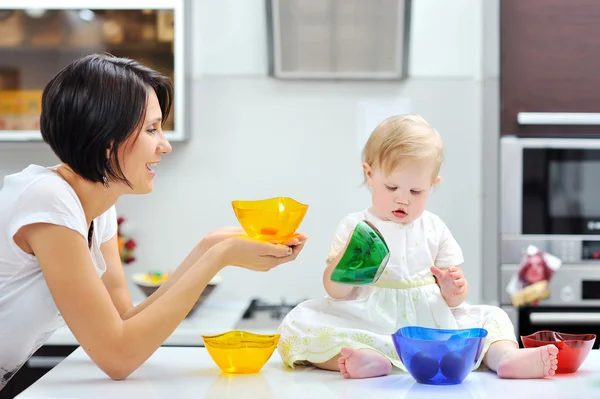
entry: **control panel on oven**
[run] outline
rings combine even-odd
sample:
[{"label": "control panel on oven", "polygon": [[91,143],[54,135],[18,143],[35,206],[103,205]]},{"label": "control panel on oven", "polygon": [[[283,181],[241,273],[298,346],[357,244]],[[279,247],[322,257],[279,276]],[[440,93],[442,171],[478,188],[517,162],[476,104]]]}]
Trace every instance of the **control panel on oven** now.
[{"label": "control panel on oven", "polygon": [[563,264],[586,264],[591,266],[596,265],[600,268],[600,236],[530,236],[502,235],[500,242],[501,246],[500,251],[500,264],[510,264],[519,263],[524,255],[528,245],[536,246],[539,250],[550,253],[555,256],[561,259]]}]

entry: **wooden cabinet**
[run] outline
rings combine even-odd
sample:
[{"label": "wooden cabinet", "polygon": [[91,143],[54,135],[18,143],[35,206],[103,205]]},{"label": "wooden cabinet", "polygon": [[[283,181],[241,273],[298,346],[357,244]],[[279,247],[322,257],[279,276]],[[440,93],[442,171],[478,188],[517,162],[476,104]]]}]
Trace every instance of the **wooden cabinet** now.
[{"label": "wooden cabinet", "polygon": [[186,89],[184,59],[187,53],[184,48],[187,0],[84,0],[80,1],[64,0],[54,0],[43,9],[34,0],[2,0],[0,4],[0,141],[40,141],[39,124],[42,91],[48,81],[66,65],[79,57],[93,53],[107,52],[120,57],[132,58],[169,76],[174,82],[174,103],[172,111],[163,128],[167,137],[174,141],[186,139],[184,121],[185,93]]},{"label": "wooden cabinet", "polygon": [[600,136],[600,0],[500,0],[501,18],[501,135],[534,136]]}]

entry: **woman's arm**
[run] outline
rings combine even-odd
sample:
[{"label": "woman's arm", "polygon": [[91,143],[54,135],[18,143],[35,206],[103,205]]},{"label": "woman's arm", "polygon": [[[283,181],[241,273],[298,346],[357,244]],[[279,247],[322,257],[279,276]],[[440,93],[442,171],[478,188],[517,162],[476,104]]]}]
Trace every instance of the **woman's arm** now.
[{"label": "woman's arm", "polygon": [[[141,303],[134,307],[132,306],[126,281],[119,255],[117,239],[116,237],[103,244],[102,249],[103,254],[107,263],[107,271],[103,277],[106,286],[117,309],[126,308],[120,313],[123,320],[128,319],[146,308],[159,298],[173,286],[211,247],[231,237],[245,235],[244,229],[234,227],[225,227],[212,232],[202,239],[202,241],[197,245],[193,249],[180,265],[158,289]],[[302,234],[297,234],[283,244],[290,246],[296,246],[308,239]],[[108,264],[109,260],[113,267],[117,272],[109,274],[110,268]],[[107,284],[108,280],[112,283]]]},{"label": "woman's arm", "polygon": [[102,243],[100,247],[106,266],[106,270],[102,277],[102,280],[110,296],[114,306],[123,320],[127,313],[134,309],[131,298],[122,264],[118,247],[117,234],[106,242]]},{"label": "woman's arm", "polygon": [[[164,341],[184,318],[211,279],[224,266],[222,246],[209,251],[186,269],[184,277],[172,282],[171,288],[146,306],[146,311],[140,311],[126,320],[122,319],[118,305],[114,305],[109,291],[98,277],[90,257],[86,240],[78,233],[65,227],[47,224],[34,224],[23,228],[23,234],[39,262],[54,300],[62,316],[84,350],[101,369],[113,379],[124,379],[147,359]],[[116,293],[114,285],[111,290]]]},{"label": "woman's arm", "polygon": [[232,237],[212,246],[198,259],[160,296],[130,318],[123,320],[104,283],[98,276],[91,259],[85,238],[80,234],[65,227],[51,224],[37,223],[22,228],[20,232],[38,260],[50,291],[59,311],[81,346],[96,364],[113,379],[123,379],[140,366],[164,341],[184,318],[214,275],[226,265],[240,266],[255,271],[267,271],[281,264],[294,260],[302,250],[304,242],[291,248],[283,245],[276,245],[243,237]]},{"label": "woman's arm", "polygon": [[201,244],[197,245],[174,272],[169,277],[153,294],[136,306],[133,306],[122,265],[118,248],[117,237],[113,238],[101,245],[101,250],[107,266],[107,270],[103,275],[102,279],[111,297],[113,304],[117,308],[122,319],[125,320],[129,319],[145,309],[161,297],[166,292],[177,283],[180,279],[206,252],[210,247]]}]

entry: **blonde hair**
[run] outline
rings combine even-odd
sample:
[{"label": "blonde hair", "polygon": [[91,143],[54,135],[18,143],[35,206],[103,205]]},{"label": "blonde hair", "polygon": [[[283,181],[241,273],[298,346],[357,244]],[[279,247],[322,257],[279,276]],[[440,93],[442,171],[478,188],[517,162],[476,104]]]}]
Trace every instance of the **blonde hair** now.
[{"label": "blonde hair", "polygon": [[375,128],[362,151],[362,160],[373,168],[382,170],[384,174],[389,174],[396,170],[400,165],[408,161],[413,161],[431,159],[435,163],[432,181],[437,178],[444,156],[443,142],[438,132],[419,115],[399,115],[387,118]]}]

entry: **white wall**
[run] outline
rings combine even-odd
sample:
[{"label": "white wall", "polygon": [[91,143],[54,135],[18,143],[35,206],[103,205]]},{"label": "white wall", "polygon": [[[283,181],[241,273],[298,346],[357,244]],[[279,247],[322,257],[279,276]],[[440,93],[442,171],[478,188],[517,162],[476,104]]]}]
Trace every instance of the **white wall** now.
[{"label": "white wall", "polygon": [[[447,146],[447,161],[442,170],[443,179],[441,187],[431,198],[431,209],[446,221],[463,247],[466,259],[465,270],[472,282],[480,280],[480,155],[473,148],[480,148],[479,88],[475,82],[417,81],[398,86],[370,84],[294,83],[260,79],[203,79],[194,84],[196,118],[190,143],[174,145],[173,154],[165,158],[157,170],[155,190],[148,198],[127,197],[120,201],[120,211],[136,222],[138,238],[141,244],[140,268],[164,269],[173,266],[203,235],[219,225],[237,224],[229,203],[234,199],[253,199],[284,195],[309,204],[309,210],[301,228],[310,238],[305,250],[296,262],[266,274],[257,274],[231,268],[223,273],[226,282],[219,294],[235,296],[258,295],[270,299],[311,297],[323,294],[321,279],[325,256],[336,225],[345,214],[368,207],[369,192],[361,186],[360,154],[355,141],[355,109],[357,101],[364,97],[409,96],[417,110],[435,126],[439,127]],[[473,297],[478,298],[478,284],[473,284]]]},{"label": "white wall", "polygon": [[194,78],[209,74],[214,75],[230,76],[234,75],[263,76],[267,74],[268,68],[267,52],[266,11],[265,0],[194,0],[193,7],[192,41],[194,42],[193,65],[192,74]]},{"label": "white wall", "polygon": [[412,77],[417,78],[425,77],[438,78],[480,78],[482,71],[482,14],[483,2],[488,0],[412,0],[413,10],[412,14],[413,22],[411,29],[409,70]]},{"label": "white wall", "polygon": [[[157,170],[155,192],[145,197],[126,197],[119,201],[119,211],[128,218],[139,244],[137,264],[127,267],[128,273],[138,270],[168,270],[176,265],[202,236],[218,226],[236,224],[230,204],[232,199],[259,198],[282,195],[290,196],[311,205],[301,229],[311,237],[298,261],[264,274],[253,273],[229,267],[223,272],[224,284],[214,295],[221,297],[246,298],[258,296],[268,300],[295,300],[323,295],[321,280],[324,257],[336,224],[346,214],[368,206],[368,193],[361,187],[360,155],[356,145],[356,103],[364,98],[410,97],[413,111],[421,114],[441,132],[447,147],[447,160],[442,170],[443,183],[431,199],[430,208],[445,220],[462,246],[466,261],[464,269],[471,282],[471,302],[480,300],[482,209],[482,107],[481,6],[471,0],[415,0],[410,68],[412,77],[405,82],[294,82],[274,80],[266,77],[266,53],[263,0],[201,0],[193,4],[193,99],[189,107],[193,119],[188,143],[175,143],[173,153],[165,158]],[[56,159],[40,144],[0,144],[0,176],[20,170],[29,163],[52,164]]]},{"label": "white wall", "polygon": [[483,194],[482,211],[482,301],[489,303],[499,303],[499,293],[505,289],[499,283],[499,167],[500,109],[500,89],[499,85],[500,67],[500,23],[499,12],[500,0],[486,0],[483,11],[483,74],[482,87],[483,91],[482,134],[482,158],[486,161],[482,166],[482,190]]}]

